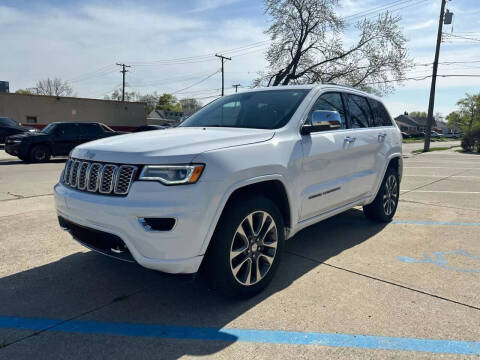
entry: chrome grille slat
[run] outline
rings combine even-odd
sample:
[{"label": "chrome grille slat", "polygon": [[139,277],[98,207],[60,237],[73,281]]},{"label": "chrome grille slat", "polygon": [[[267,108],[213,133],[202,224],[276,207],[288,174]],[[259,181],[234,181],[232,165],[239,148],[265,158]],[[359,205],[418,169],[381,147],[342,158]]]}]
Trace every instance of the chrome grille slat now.
[{"label": "chrome grille slat", "polygon": [[77,160],[75,160],[72,166],[70,174],[70,178],[69,180],[70,186],[75,188],[77,185],[77,181],[78,169],[79,165],[80,167],[81,161]]},{"label": "chrome grille slat", "polygon": [[77,188],[80,190],[85,190],[87,184],[86,182],[87,178],[87,174],[88,168],[90,165],[89,163],[84,161],[81,164],[79,167],[77,178]]},{"label": "chrome grille slat", "polygon": [[88,175],[89,180],[87,186],[87,190],[91,192],[95,192],[98,190],[99,180],[99,175],[102,169],[103,165],[99,163],[92,163],[89,174]]},{"label": "chrome grille slat", "polygon": [[108,164],[107,164],[103,167],[102,172],[100,178],[99,188],[99,192],[103,194],[108,194],[112,192],[116,175],[116,172],[118,168],[116,165]]},{"label": "chrome grille slat", "polygon": [[134,165],[126,165],[106,164],[71,158],[66,161],[62,179],[64,185],[83,191],[87,191],[93,193],[99,193],[105,195],[119,195],[123,196],[127,195],[138,171],[138,167]]},{"label": "chrome grille slat", "polygon": [[121,165],[118,170],[117,178],[115,184],[114,193],[122,195],[127,195],[132,182],[132,180],[138,168],[136,166],[128,165]]},{"label": "chrome grille slat", "polygon": [[64,183],[68,185],[69,183],[69,179],[72,162],[71,158],[70,160],[69,158],[66,163],[65,168],[63,174],[63,179]]}]

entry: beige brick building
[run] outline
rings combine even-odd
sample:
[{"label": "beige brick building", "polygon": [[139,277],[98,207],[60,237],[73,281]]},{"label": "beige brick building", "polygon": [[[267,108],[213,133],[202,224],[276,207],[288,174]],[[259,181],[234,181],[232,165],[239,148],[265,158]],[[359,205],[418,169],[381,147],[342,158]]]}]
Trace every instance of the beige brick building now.
[{"label": "beige brick building", "polygon": [[127,102],[81,98],[18,94],[10,93],[0,93],[0,116],[10,117],[18,123],[28,126],[35,127],[40,129],[52,122],[98,122],[103,123],[116,130],[129,131],[141,125],[146,125],[146,104],[137,102]]}]

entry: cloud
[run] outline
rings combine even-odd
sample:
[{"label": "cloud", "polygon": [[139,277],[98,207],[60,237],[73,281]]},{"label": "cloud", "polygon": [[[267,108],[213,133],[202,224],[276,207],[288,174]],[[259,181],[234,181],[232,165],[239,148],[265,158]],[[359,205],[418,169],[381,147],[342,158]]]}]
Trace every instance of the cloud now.
[{"label": "cloud", "polygon": [[189,12],[194,13],[203,12],[208,10],[212,10],[220,7],[230,5],[234,3],[241,1],[239,0],[199,0],[201,1],[197,1],[196,7],[192,8],[194,9],[189,10]]},{"label": "cloud", "polygon": [[406,26],[405,30],[408,31],[412,31],[419,30],[431,27],[434,25],[434,21],[435,20],[431,19],[417,24],[409,25],[411,26]]},{"label": "cloud", "polygon": [[[2,46],[9,51],[7,56],[0,57],[0,79],[10,81],[12,90],[33,86],[37,80],[50,77],[79,80],[72,83],[79,96],[101,96],[121,85],[121,76],[115,62],[152,62],[162,59],[180,58],[208,54],[212,56],[195,63],[170,65],[139,64],[129,69],[126,82],[139,92],[176,90],[191,84],[219,68],[219,60],[212,55],[217,51],[227,50],[264,40],[263,27],[254,21],[243,19],[230,19],[214,22],[207,22],[202,17],[178,15],[136,5],[108,6],[104,4],[88,3],[73,9],[42,6],[41,11],[2,6],[0,10],[0,24],[7,22],[9,30],[2,38]],[[230,80],[250,86],[252,76],[246,72],[258,70],[264,64],[262,48],[256,47],[230,53],[234,60],[226,64],[226,86],[230,87]],[[219,76],[214,76],[206,82],[194,87],[192,91],[206,90],[219,87]],[[172,79],[165,84],[161,79]],[[190,77],[184,74],[197,74]],[[245,55],[249,51],[257,51]]]}]

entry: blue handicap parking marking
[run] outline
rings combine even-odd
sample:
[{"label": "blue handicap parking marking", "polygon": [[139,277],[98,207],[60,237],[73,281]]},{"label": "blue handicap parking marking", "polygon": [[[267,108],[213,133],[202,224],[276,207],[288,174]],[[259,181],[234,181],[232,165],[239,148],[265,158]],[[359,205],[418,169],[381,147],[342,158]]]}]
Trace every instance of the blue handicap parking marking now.
[{"label": "blue handicap parking marking", "polygon": [[394,350],[470,355],[480,355],[480,342],[472,341],[429,339],[351,334],[310,332],[270,330],[241,329],[235,328],[209,328],[152,324],[120,323],[74,320],[68,321],[57,319],[28,318],[7,316],[0,316],[0,328],[32,330],[38,331],[42,330],[49,331],[88,334],[118,335],[138,337],[218,341],[281,344],[311,345],[363,349]]},{"label": "blue handicap parking marking", "polygon": [[[433,257],[425,254],[423,259],[419,259],[402,256],[397,257],[399,261],[410,263],[430,263],[446,269],[451,270],[473,273],[480,273],[480,257],[472,254],[465,250],[459,249],[461,250],[452,251],[440,252],[442,251],[434,252]],[[458,255],[463,256],[469,259],[472,259],[476,262],[478,262],[478,267],[472,268],[464,268],[456,266],[449,265],[448,260],[448,255]]]}]

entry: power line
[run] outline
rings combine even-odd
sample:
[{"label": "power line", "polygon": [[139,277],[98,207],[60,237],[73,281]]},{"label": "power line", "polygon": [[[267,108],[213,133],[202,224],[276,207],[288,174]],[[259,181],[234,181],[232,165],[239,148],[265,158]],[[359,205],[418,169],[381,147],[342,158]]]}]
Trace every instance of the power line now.
[{"label": "power line", "polygon": [[213,76],[219,72],[219,70],[218,70],[213,73],[199,81],[186,87],[173,92],[170,94],[174,94],[179,93],[184,90],[188,89],[201,83],[205,81]]}]

